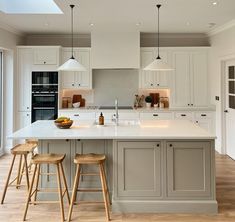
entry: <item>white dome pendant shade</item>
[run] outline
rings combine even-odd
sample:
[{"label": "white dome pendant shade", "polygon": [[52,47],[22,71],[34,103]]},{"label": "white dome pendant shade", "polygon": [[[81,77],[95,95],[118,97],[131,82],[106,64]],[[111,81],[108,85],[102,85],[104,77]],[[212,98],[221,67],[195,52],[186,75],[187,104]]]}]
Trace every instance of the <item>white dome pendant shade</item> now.
[{"label": "white dome pendant shade", "polygon": [[86,71],[86,68],[74,58],[73,53],[73,11],[74,5],[70,5],[71,9],[71,35],[72,45],[72,49],[71,54],[72,52],[71,58],[63,64],[56,70],[61,71]]},{"label": "white dome pendant shade", "polygon": [[143,69],[143,70],[148,71],[171,71],[174,69],[167,64],[167,63],[162,60],[159,54],[159,50],[160,44],[159,45],[160,40],[159,35],[159,12],[161,5],[159,4],[157,5],[156,6],[158,10],[158,34],[157,32],[158,36],[158,43],[157,41],[158,45],[157,47],[158,49],[158,54],[157,58]]},{"label": "white dome pendant shade", "polygon": [[58,68],[58,71],[86,71],[86,68],[75,59],[76,58],[71,57],[71,58]]}]

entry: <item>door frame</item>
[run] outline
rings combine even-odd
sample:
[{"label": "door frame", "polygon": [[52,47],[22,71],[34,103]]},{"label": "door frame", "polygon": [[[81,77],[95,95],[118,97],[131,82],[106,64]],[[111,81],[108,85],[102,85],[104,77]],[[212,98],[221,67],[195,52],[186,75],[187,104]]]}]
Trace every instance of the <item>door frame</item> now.
[{"label": "door frame", "polygon": [[235,60],[235,54],[231,54],[220,58],[221,77],[221,114],[221,153],[226,155],[227,154],[226,145],[226,115],[224,111],[225,109],[226,111],[226,84],[226,62],[230,61],[231,60]]}]

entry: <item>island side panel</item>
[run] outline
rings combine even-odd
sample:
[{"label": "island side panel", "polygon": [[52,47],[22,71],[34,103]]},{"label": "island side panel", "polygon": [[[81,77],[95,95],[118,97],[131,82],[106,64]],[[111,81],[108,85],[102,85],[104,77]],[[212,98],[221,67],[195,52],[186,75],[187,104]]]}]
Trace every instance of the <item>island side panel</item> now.
[{"label": "island side panel", "polygon": [[[105,154],[107,158],[105,165],[105,169],[107,177],[110,194],[112,194],[112,152],[113,154],[112,147],[112,140],[39,140],[39,153],[61,153],[66,154],[63,164],[68,185],[70,193],[72,190],[73,184],[76,168],[76,164],[74,164],[74,158],[76,153],[83,154],[90,153]],[[80,182],[80,187],[93,188],[97,188],[101,187],[100,180],[99,176],[90,177],[92,176],[82,176]],[[40,188],[57,188],[57,180],[55,175],[43,175],[40,184]],[[78,199],[87,200],[102,200],[102,194],[94,193],[81,193],[80,191]],[[55,173],[55,166],[49,166],[45,164],[42,167],[42,173]],[[46,200],[51,198],[56,199],[58,195],[56,194],[42,194],[39,195],[40,199]],[[96,172],[98,169],[98,167],[92,166],[89,167],[85,166],[82,169],[83,172]]]},{"label": "island side panel", "polygon": [[[157,140],[118,140],[114,142],[114,184],[113,207],[113,212],[153,212],[192,213],[217,213],[217,202],[215,198],[215,177],[214,140]],[[152,178],[147,178],[148,174],[152,174]],[[161,172],[157,175],[159,168]],[[157,148],[157,144],[161,145]],[[158,149],[163,151],[156,151]],[[152,167],[155,169],[150,169]]]}]

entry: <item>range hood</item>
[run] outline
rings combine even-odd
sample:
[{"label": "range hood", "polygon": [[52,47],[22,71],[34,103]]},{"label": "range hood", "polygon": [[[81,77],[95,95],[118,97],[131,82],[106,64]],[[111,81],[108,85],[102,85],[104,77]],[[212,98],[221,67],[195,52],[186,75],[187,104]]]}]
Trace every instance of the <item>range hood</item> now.
[{"label": "range hood", "polygon": [[120,32],[116,31],[110,32],[96,31],[92,31],[91,36],[91,59],[92,65],[91,63],[93,69],[139,69],[140,65],[140,33],[136,31],[132,32],[123,32],[125,31]]}]

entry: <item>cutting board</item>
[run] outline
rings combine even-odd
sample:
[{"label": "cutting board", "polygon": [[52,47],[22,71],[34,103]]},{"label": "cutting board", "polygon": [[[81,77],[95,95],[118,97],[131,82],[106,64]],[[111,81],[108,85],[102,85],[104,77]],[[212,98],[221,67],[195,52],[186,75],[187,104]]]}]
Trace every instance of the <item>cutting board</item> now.
[{"label": "cutting board", "polygon": [[80,102],[80,107],[85,107],[85,99],[81,97],[83,96],[81,95],[73,95],[73,103]]}]

